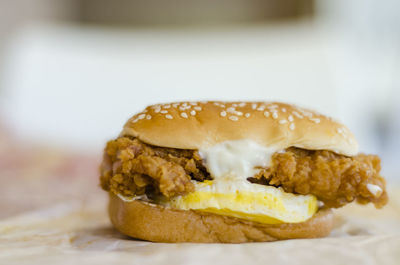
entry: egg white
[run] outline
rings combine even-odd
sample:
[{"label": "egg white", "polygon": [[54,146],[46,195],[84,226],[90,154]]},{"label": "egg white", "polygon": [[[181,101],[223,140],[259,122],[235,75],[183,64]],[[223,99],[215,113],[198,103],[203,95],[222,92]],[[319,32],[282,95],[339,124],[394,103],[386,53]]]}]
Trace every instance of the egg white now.
[{"label": "egg white", "polygon": [[161,200],[160,203],[173,208],[185,210],[195,210],[219,214],[267,224],[288,223],[296,223],[305,221],[311,217],[318,209],[318,202],[315,196],[311,195],[298,195],[285,192],[280,188],[258,184],[254,184],[244,180],[232,179],[228,178],[202,182],[192,181],[195,185],[195,191],[185,195],[175,197],[169,200]]}]

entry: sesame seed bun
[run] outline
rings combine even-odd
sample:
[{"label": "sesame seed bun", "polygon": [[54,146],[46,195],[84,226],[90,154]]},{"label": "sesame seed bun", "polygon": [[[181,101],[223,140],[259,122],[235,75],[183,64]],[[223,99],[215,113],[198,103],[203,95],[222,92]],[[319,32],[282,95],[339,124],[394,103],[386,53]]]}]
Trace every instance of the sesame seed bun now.
[{"label": "sesame seed bun", "polygon": [[329,150],[343,155],[352,156],[358,154],[358,145],[353,135],[348,128],[326,116],[293,105],[274,102],[270,103],[262,102],[178,102],[180,103],[161,104],[149,106],[143,111],[133,116],[125,125],[120,135],[137,137],[144,142],[156,146],[186,149],[199,149],[208,147],[227,140],[249,139],[265,146],[274,146],[279,149],[284,149],[290,147],[297,147],[310,150]]},{"label": "sesame seed bun", "polygon": [[302,223],[280,224],[268,225],[210,213],[203,213],[191,210],[180,210],[168,208],[158,205],[145,202],[138,200],[128,201],[124,201],[114,194],[110,193],[109,213],[111,221],[117,230],[124,234],[132,237],[155,242],[187,242],[210,243],[230,243],[263,242],[286,239],[323,237],[328,235],[333,227],[333,212],[329,209],[321,210],[308,220]]},{"label": "sesame seed bun", "polygon": [[[311,150],[329,150],[343,155],[352,156],[358,154],[358,145],[352,133],[343,125],[325,116],[312,111],[288,104],[274,102],[270,103],[262,102],[217,102],[182,102],[153,105],[129,119],[121,132],[121,136],[132,136],[150,145],[182,149],[203,149],[225,141],[246,139],[251,140],[267,147],[274,147],[278,150],[295,147]],[[110,192],[109,216],[114,226],[121,232],[132,237],[157,242],[176,242],[233,243],[271,241],[285,239],[322,237],[328,235],[333,227],[333,212],[328,209],[320,210],[305,222],[297,223],[271,224],[263,224],[227,216],[191,210],[179,210],[139,200],[128,201],[124,200]]]}]

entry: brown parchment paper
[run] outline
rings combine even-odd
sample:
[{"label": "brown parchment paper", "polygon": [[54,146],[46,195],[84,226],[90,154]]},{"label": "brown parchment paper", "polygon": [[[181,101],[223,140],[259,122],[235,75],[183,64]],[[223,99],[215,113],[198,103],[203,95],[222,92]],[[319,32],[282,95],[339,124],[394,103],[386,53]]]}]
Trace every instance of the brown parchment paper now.
[{"label": "brown parchment paper", "polygon": [[360,264],[400,264],[400,187],[388,184],[392,188],[389,190],[390,202],[383,210],[375,210],[372,205],[364,206],[352,204],[336,211],[336,227],[329,237],[320,239],[292,240],[264,243],[236,244],[164,244],[141,241],[128,238],[115,231],[110,224],[106,211],[107,195],[98,186],[97,166],[100,158],[80,157],[75,154],[70,156],[47,150],[34,150],[31,157],[26,150],[21,155],[13,148],[12,152],[3,152],[4,156],[0,153],[0,264],[42,264],[46,265],[79,264],[217,264],[225,265],[238,264]]}]

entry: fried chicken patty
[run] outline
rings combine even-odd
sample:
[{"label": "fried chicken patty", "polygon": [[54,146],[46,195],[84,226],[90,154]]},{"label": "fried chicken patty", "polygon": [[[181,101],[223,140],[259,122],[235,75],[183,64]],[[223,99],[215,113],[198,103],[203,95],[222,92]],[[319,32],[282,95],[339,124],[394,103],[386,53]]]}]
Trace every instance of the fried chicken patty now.
[{"label": "fried chicken patty", "polygon": [[[386,204],[388,199],[385,187],[385,181],[380,174],[380,160],[378,156],[361,154],[353,157],[349,157],[324,150],[306,150],[292,147],[281,152],[277,152],[271,157],[271,167],[261,169],[257,175],[249,178],[249,181],[260,184],[281,187],[287,192],[298,194],[313,194],[328,207],[337,208],[355,200],[363,204],[371,202],[378,208]],[[161,194],[170,197],[194,191],[194,186],[191,180],[203,181],[212,178],[203,164],[202,159],[196,150],[186,150],[151,146],[142,142],[136,138],[126,137],[121,137],[107,143],[105,150],[103,162],[100,170],[101,174],[100,178],[102,189],[126,196]],[[381,188],[382,192],[374,194],[368,187],[368,183]]]}]

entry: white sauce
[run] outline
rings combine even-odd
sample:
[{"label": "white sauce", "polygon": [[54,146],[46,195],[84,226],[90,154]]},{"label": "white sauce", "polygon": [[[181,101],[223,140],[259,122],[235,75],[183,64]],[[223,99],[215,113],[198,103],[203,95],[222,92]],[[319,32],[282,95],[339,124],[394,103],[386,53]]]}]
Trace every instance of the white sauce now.
[{"label": "white sauce", "polygon": [[253,176],[259,172],[260,168],[255,167],[265,167],[269,166],[272,154],[279,150],[273,147],[265,147],[251,140],[245,139],[241,140],[236,140],[221,142],[209,148],[199,150],[200,155],[204,159],[206,167],[214,179],[224,178],[228,177],[238,179],[245,180],[249,177]]},{"label": "white sauce", "polygon": [[368,190],[376,197],[379,197],[381,195],[382,191],[381,187],[378,186],[373,184],[368,184],[366,185]]}]

